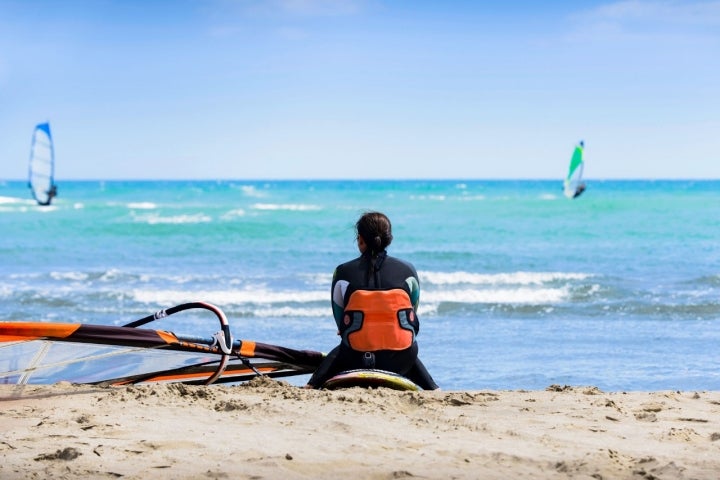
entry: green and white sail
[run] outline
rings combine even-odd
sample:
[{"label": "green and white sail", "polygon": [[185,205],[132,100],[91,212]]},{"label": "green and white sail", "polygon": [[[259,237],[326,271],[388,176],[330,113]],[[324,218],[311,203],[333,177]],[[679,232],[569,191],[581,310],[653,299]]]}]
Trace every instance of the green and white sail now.
[{"label": "green and white sail", "polygon": [[584,185],[582,182],[582,178],[584,167],[583,152],[584,154],[584,142],[581,140],[575,148],[572,156],[570,162],[567,175],[564,181],[564,195],[568,198],[573,198],[578,196],[584,189]]}]

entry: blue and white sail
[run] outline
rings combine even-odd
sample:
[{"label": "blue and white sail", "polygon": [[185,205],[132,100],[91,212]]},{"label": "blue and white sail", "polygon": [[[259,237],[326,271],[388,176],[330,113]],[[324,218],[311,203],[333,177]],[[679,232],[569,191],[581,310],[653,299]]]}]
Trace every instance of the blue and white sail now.
[{"label": "blue and white sail", "polygon": [[56,196],[57,192],[57,188],[54,182],[54,147],[50,129],[50,124],[47,122],[36,125],[32,137],[29,165],[29,173],[28,182],[33,196],[39,205],[50,205],[52,198]]}]

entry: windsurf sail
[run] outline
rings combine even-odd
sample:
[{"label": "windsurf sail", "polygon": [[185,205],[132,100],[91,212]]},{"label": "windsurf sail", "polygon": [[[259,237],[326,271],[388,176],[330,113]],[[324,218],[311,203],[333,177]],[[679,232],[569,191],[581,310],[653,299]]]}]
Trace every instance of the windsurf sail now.
[{"label": "windsurf sail", "polygon": [[585,185],[582,181],[582,177],[584,168],[584,162],[583,158],[584,150],[584,142],[581,140],[574,150],[570,162],[567,175],[564,181],[564,195],[568,198],[575,198],[581,194],[585,189]]},{"label": "windsurf sail", "polygon": [[54,182],[54,147],[49,122],[36,125],[32,137],[29,164],[29,176],[28,181],[33,197],[39,205],[50,205],[51,201],[57,194],[57,188]]},{"label": "windsurf sail", "polygon": [[[192,302],[167,309],[123,326],[115,326],[73,323],[26,322],[0,322],[0,383],[53,383],[64,380],[80,383],[117,385],[160,382],[178,382],[196,384],[236,382],[250,379],[260,375],[275,377],[312,373],[322,361],[324,353],[308,350],[300,350],[247,340],[233,340],[224,313],[213,305],[203,302]],[[212,336],[204,337],[181,335],[168,331],[136,327],[194,307],[212,311],[220,320],[221,330]],[[95,348],[81,351],[79,344]]]}]

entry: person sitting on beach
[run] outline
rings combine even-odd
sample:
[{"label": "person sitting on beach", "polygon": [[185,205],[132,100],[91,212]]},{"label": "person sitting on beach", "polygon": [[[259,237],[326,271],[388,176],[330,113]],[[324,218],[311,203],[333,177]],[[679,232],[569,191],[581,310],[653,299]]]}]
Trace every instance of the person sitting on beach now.
[{"label": "person sitting on beach", "polygon": [[418,276],[413,264],[387,255],[386,249],[393,240],[391,222],[387,216],[379,212],[367,212],[361,216],[355,225],[357,243],[361,256],[336,267],[331,287],[331,303],[334,317],[341,340],[340,344],[329,353],[308,381],[306,388],[320,388],[326,380],[343,371],[355,369],[380,369],[403,375],[424,389],[431,390],[439,388],[418,357],[418,348],[416,337],[419,331],[419,320],[416,312],[419,301],[420,289]]}]

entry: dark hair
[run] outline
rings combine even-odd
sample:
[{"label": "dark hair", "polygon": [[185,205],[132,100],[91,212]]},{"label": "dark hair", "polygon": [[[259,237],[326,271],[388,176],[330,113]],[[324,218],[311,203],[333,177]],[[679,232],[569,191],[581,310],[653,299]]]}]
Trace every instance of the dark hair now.
[{"label": "dark hair", "polygon": [[391,222],[385,214],[375,211],[371,211],[363,214],[357,222],[355,226],[357,234],[361,236],[365,242],[371,254],[374,255],[385,250],[391,243],[393,239]]}]

